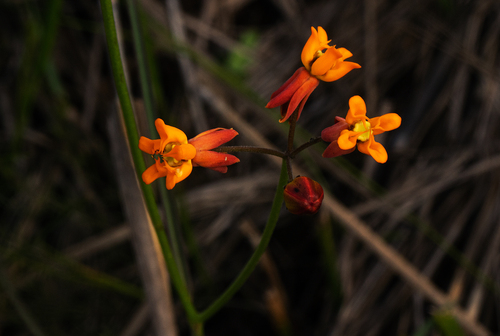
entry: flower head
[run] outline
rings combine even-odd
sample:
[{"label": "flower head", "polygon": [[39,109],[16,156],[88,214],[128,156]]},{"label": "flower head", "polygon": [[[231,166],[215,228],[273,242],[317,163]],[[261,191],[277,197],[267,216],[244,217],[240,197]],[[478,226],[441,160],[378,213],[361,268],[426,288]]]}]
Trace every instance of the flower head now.
[{"label": "flower head", "polygon": [[385,148],[379,143],[374,140],[374,135],[380,134],[386,131],[394,130],[400,126],[401,122],[401,117],[395,113],[389,113],[382,116],[369,119],[366,115],[366,105],[363,99],[359,96],[352,96],[349,101],[349,110],[345,119],[336,117],[337,123],[323,130],[321,136],[324,141],[331,142],[323,154],[323,157],[329,158],[345,154],[353,150],[357,144],[358,150],[363,153],[372,156],[378,163],[385,163],[388,158]]},{"label": "flower head", "polygon": [[337,48],[334,46],[329,46],[329,41],[326,32],[320,25],[317,30],[313,27],[311,27],[311,34],[302,51],[301,58],[304,67],[314,76],[322,81],[331,82],[339,79],[355,68],[362,68],[359,64],[351,62],[345,62],[344,60],[352,56],[352,53],[348,50],[344,48]]},{"label": "flower head", "polygon": [[307,177],[299,176],[285,186],[284,195],[285,204],[288,210],[293,214],[315,214],[321,206],[324,195],[323,189],[319,183]]},{"label": "flower head", "polygon": [[217,128],[206,131],[189,140],[188,143],[194,146],[196,150],[196,154],[193,160],[194,166],[200,166],[214,170],[222,173],[226,173],[228,169],[227,166],[241,161],[236,157],[227,153],[211,151],[209,151],[233,139],[239,133],[232,129]]},{"label": "flower head", "polygon": [[179,182],[189,176],[192,170],[192,160],[196,154],[196,150],[194,146],[188,143],[186,135],[180,130],[174,127],[167,125],[160,119],[156,119],[155,125],[161,139],[152,140],[142,136],[139,141],[139,148],[143,151],[152,155],[156,162],[151,166],[142,174],[142,179],[148,185],[158,178],[166,176],[166,188],[170,190]]},{"label": "flower head", "polygon": [[223,144],[234,138],[238,133],[231,129],[218,128],[206,131],[189,140],[189,143],[186,136],[181,130],[165,124],[162,119],[156,119],[155,125],[161,139],[152,140],[142,136],[139,141],[139,148],[143,151],[152,155],[156,162],[146,170],[142,175],[143,181],[148,184],[161,177],[166,177],[166,186],[169,190],[173,188],[175,184],[183,180],[190,175],[193,166],[200,166],[218,171],[223,173],[227,172],[227,166],[239,162],[239,159],[232,155],[226,153],[211,151],[210,150]]},{"label": "flower head", "polygon": [[318,31],[313,27],[311,27],[311,35],[304,47],[302,51],[301,58],[304,67],[299,68],[282,86],[271,95],[271,99],[265,108],[273,108],[281,106],[281,116],[280,123],[285,122],[298,107],[297,121],[298,120],[305,104],[311,94],[319,84],[319,80],[329,82],[338,80],[353,69],[362,67],[359,64],[351,62],[345,62],[344,60],[352,56],[351,52],[344,48],[337,49],[333,46],[328,45],[329,41],[326,33],[322,27],[318,27]]}]

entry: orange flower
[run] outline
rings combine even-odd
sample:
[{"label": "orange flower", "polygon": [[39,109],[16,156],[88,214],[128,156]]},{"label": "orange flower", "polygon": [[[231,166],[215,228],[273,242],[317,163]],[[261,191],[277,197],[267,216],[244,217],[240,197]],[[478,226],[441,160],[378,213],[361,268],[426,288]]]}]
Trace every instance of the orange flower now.
[{"label": "orange flower", "polygon": [[329,40],[325,31],[320,25],[317,30],[313,27],[311,27],[311,35],[308,40],[302,51],[301,58],[304,67],[314,76],[323,81],[329,82],[334,81],[339,79],[355,68],[362,68],[359,64],[351,62],[345,62],[344,60],[352,56],[351,52],[344,48],[337,48],[328,45],[331,40]]},{"label": "orange flower", "polygon": [[323,153],[323,157],[327,158],[337,156],[353,150],[357,143],[358,150],[363,153],[372,156],[378,163],[385,163],[388,158],[385,148],[374,140],[374,135],[380,134],[386,131],[394,130],[400,126],[401,122],[401,117],[395,113],[390,113],[382,116],[369,119],[366,115],[366,106],[364,100],[359,96],[352,96],[349,101],[349,110],[347,114],[346,119],[338,118],[338,123],[323,130],[321,136],[323,140],[331,143]]},{"label": "orange flower", "polygon": [[155,125],[161,139],[152,140],[142,136],[139,141],[139,148],[143,151],[152,155],[156,162],[151,166],[142,174],[142,179],[148,185],[158,178],[166,176],[166,188],[170,190],[174,188],[175,184],[183,180],[190,175],[192,168],[192,160],[196,154],[196,150],[194,146],[188,143],[186,135],[180,130],[174,127],[165,124],[162,119],[156,119]]},{"label": "orange flower", "polygon": [[210,150],[219,146],[233,139],[238,133],[232,129],[217,128],[206,131],[189,140],[189,144],[193,145],[196,149],[196,155],[193,159],[194,166],[200,166],[214,170],[222,173],[226,173],[228,169],[227,166],[241,161],[236,157],[226,153],[211,151]]},{"label": "orange flower", "polygon": [[297,121],[308,98],[318,85],[320,80],[328,82],[338,80],[353,69],[362,67],[359,64],[351,62],[343,61],[353,55],[345,48],[336,49],[335,46],[329,46],[326,33],[322,27],[318,27],[318,31],[313,27],[311,27],[311,35],[304,47],[302,51],[301,58],[304,67],[299,68],[290,79],[289,79],[277,90],[272,94],[271,99],[265,108],[273,108],[281,106],[281,116],[280,123],[285,122],[298,107]]}]

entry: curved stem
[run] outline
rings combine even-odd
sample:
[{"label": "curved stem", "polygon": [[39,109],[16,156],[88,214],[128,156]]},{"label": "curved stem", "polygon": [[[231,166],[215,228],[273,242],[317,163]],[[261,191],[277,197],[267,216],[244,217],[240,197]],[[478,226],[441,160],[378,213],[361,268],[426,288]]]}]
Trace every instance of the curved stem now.
[{"label": "curved stem", "polygon": [[307,142],[303,144],[296,149],[291,152],[289,156],[293,159],[297,154],[309,147],[313,145],[322,141],[321,137],[315,137],[317,138],[312,138]]},{"label": "curved stem", "polygon": [[211,150],[211,151],[228,153],[235,152],[248,152],[264,154],[277,156],[281,158],[285,158],[286,157],[285,153],[276,150],[265,148],[253,146],[221,146]]},{"label": "curved stem", "polygon": [[287,175],[286,160],[283,160],[280,176],[270,214],[259,244],[250,259],[234,281],[221,296],[217,299],[204,311],[197,315],[197,321],[205,321],[213,315],[226,304],[243,285],[254,270],[258,263],[262,255],[265,251],[268,245],[278,220],[283,200],[283,189],[287,180]]}]

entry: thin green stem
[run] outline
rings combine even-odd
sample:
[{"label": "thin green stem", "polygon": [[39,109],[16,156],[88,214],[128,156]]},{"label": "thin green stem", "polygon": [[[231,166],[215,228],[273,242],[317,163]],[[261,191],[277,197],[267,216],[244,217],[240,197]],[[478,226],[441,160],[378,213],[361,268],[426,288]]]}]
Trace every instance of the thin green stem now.
[{"label": "thin green stem", "polygon": [[288,140],[287,153],[288,155],[293,152],[294,144],[294,139],[296,124],[297,119],[298,115],[298,110],[295,110],[289,119],[289,123],[290,125],[288,135]]},{"label": "thin green stem", "polygon": [[270,214],[259,244],[244,268],[233,282],[221,296],[217,299],[204,311],[197,316],[197,321],[205,321],[213,315],[226,304],[243,285],[254,270],[258,263],[262,255],[265,251],[269,243],[279,217],[280,212],[283,201],[283,189],[287,180],[287,172],[285,160],[283,160],[280,176]]},{"label": "thin green stem", "polygon": [[293,179],[293,174],[291,160],[290,156],[287,156],[285,160],[286,162],[288,177],[288,182],[291,182]]},{"label": "thin green stem", "polygon": [[287,149],[285,153],[286,159],[286,163],[288,175],[288,182],[291,182],[293,179],[293,173],[291,161],[291,155],[294,151],[294,138],[296,123],[298,115],[298,110],[294,111],[289,119],[289,127]]},{"label": "thin green stem", "polygon": [[[139,180],[141,180],[140,172],[146,170],[142,154],[138,147],[139,139],[133,111],[127,85],[125,79],[122,60],[120,55],[111,0],[101,0],[100,2],[110,61],[114,80],[121,107],[131,151],[132,156]],[[169,273],[173,283],[179,294],[180,299],[190,319],[196,318],[197,313],[192,303],[188,289],[183,281],[178,268],[176,264],[166,235],[163,226],[154,197],[152,186],[141,183],[146,204],[159,240]]]},{"label": "thin green stem", "polygon": [[309,147],[313,145],[322,141],[321,137],[316,137],[318,138],[313,138],[311,139],[307,142],[303,144],[296,149],[291,152],[289,156],[293,159],[296,155],[304,150]]},{"label": "thin green stem", "polygon": [[141,83],[141,89],[144,102],[144,106],[146,113],[149,127],[151,132],[155,129],[154,125],[153,102],[153,97],[148,74],[148,67],[144,50],[143,36],[135,4],[135,0],[126,0],[128,10],[132,28],[132,35],[134,43],[138,66],[140,83]]},{"label": "thin green stem", "polygon": [[286,157],[285,153],[276,150],[265,148],[254,146],[220,146],[220,147],[213,149],[213,151],[220,152],[228,153],[235,152],[248,152],[264,154],[277,156],[281,158],[285,158]]}]

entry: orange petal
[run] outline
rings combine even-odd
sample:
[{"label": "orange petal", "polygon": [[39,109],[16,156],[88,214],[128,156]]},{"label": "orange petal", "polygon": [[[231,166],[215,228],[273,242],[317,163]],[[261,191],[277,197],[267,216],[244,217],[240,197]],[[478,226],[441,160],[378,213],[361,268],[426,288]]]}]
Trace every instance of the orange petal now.
[{"label": "orange petal", "polygon": [[171,157],[178,161],[185,160],[190,160],[194,158],[196,154],[196,149],[193,145],[189,144],[182,144],[177,146],[176,146],[166,154],[169,157]]},{"label": "orange petal", "polygon": [[369,140],[358,144],[358,150],[363,153],[369,155],[370,155],[379,163],[384,163],[387,161],[388,157],[387,153],[384,147],[379,143],[374,140],[373,136],[370,136]]},{"label": "orange petal", "polygon": [[342,56],[341,56],[340,60],[343,61],[348,58],[353,56],[353,55],[350,51],[345,48],[337,48],[338,52],[340,52]]},{"label": "orange petal", "polygon": [[174,171],[167,174],[166,183],[166,188],[169,190],[173,189],[176,183],[180,182],[189,176],[192,171],[192,165],[191,161],[189,161],[184,163],[180,166],[179,167],[175,167]]},{"label": "orange petal", "polygon": [[311,70],[311,74],[315,76],[320,76],[324,75],[334,66],[338,59],[342,57],[342,54],[333,47],[330,48],[312,64]]},{"label": "orange petal", "polygon": [[147,170],[143,172],[142,177],[143,181],[147,184],[149,184],[151,183],[158,178],[165,176],[165,173],[160,173],[157,168],[156,164],[152,164]]},{"label": "orange petal", "polygon": [[397,128],[401,125],[401,118],[398,114],[394,113],[389,113],[382,116],[370,119],[369,121],[374,135],[376,135],[384,132],[393,130]]},{"label": "orange petal", "polygon": [[[302,51],[301,55],[301,59],[302,63],[307,70],[311,70],[311,63],[317,50],[320,50],[321,44],[320,46],[320,41],[318,37],[318,33],[314,27],[311,27],[311,34]],[[324,31],[322,28],[320,29]]]},{"label": "orange petal", "polygon": [[162,140],[167,140],[168,138],[167,126],[162,119],[159,118],[155,120],[155,126]]},{"label": "orange petal", "polygon": [[337,141],[340,149],[347,150],[354,148],[357,142],[357,133],[347,130],[343,130]]},{"label": "orange petal", "polygon": [[[158,132],[162,141],[162,145],[167,143],[166,140],[168,140],[168,143],[172,142],[187,143],[187,138],[184,132],[178,128],[166,125],[162,119],[159,118],[155,120],[155,125]],[[160,149],[163,150],[163,148]]]},{"label": "orange petal", "polygon": [[142,135],[139,141],[139,146],[140,150],[149,154],[154,154],[156,150],[159,150],[160,143],[160,139],[154,140],[152,140],[143,136]]},{"label": "orange petal", "polygon": [[324,75],[317,77],[323,81],[328,82],[336,81],[337,80],[344,76],[352,70],[358,68],[362,68],[359,64],[351,62],[347,62],[341,61],[339,60],[335,66],[324,74]]},{"label": "orange petal", "polygon": [[327,34],[325,30],[320,26],[318,26],[318,31],[317,29],[318,34],[317,35],[320,46],[320,50],[325,48],[329,41],[328,40]]},{"label": "orange petal", "polygon": [[[313,91],[318,86],[319,82],[316,78],[310,77],[295,93],[291,99],[287,109],[286,115],[279,120],[280,124],[281,123],[285,122],[304,99],[306,100]],[[300,113],[305,103],[301,104]]]},{"label": "orange petal", "polygon": [[210,130],[206,131],[189,140],[189,144],[191,144],[195,147],[197,151],[204,150],[209,150],[217,147],[233,139],[239,133],[232,129],[217,128]]},{"label": "orange petal", "polygon": [[346,119],[347,123],[351,125],[360,120],[365,120],[366,116],[366,105],[364,101],[360,96],[356,95],[356,96],[351,97],[349,101],[349,106],[350,108],[347,114]]}]

